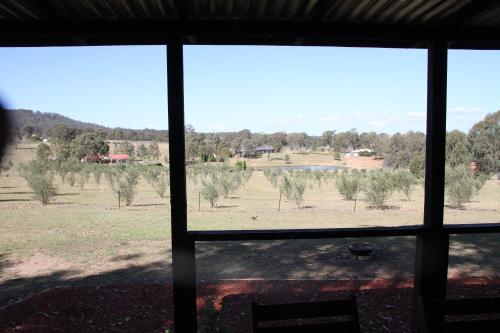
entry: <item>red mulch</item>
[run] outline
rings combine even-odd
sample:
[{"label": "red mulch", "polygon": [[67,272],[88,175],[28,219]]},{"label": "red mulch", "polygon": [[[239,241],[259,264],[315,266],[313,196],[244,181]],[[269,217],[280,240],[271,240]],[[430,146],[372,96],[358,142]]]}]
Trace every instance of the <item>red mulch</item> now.
[{"label": "red mulch", "polygon": [[[128,285],[92,287],[64,287],[51,289],[0,309],[0,332],[162,332],[172,327],[171,286],[159,285],[137,285]],[[411,322],[411,313],[412,281],[377,280],[363,281],[281,281],[243,281],[208,283],[203,282],[198,285],[198,306],[202,307],[209,301],[214,302],[230,332],[250,332],[249,304],[252,299],[267,303],[281,303],[289,301],[319,300],[341,298],[353,293],[357,294],[362,332],[410,332]],[[461,297],[500,296],[500,279],[475,278],[450,280],[449,293],[450,297]]]}]

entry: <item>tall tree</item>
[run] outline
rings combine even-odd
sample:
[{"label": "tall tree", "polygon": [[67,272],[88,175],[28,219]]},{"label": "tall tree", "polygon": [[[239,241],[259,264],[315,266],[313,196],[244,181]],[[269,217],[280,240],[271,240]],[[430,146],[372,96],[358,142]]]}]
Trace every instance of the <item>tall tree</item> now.
[{"label": "tall tree", "polygon": [[449,165],[453,168],[464,164],[468,165],[471,161],[472,157],[470,152],[467,134],[462,132],[458,130],[454,130],[447,133],[446,140],[446,160]]},{"label": "tall tree", "polygon": [[74,140],[71,145],[72,151],[72,156],[79,160],[89,155],[106,154],[109,152],[109,146],[106,141],[103,137],[97,134],[93,133],[85,133],[80,135]]},{"label": "tall tree", "polygon": [[469,132],[469,142],[473,158],[477,163],[480,171],[486,173],[500,172],[500,111],[487,115],[484,119],[473,126]]}]

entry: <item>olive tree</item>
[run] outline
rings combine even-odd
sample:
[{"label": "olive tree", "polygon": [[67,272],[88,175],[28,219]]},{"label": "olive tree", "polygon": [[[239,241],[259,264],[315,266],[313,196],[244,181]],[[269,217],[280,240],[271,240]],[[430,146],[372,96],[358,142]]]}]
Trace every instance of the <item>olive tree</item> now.
[{"label": "olive tree", "polygon": [[110,169],[106,175],[111,189],[117,198],[119,209],[121,206],[121,201],[124,200],[126,206],[130,206],[137,192],[137,188],[139,176],[139,173],[136,167],[129,165],[121,165],[111,169]]},{"label": "olive tree", "polygon": [[447,200],[450,206],[454,208],[462,208],[465,203],[469,202],[472,198],[481,188],[484,184],[487,177],[483,176],[475,176],[468,166],[461,165],[454,168],[450,167],[446,167],[445,180],[445,191]]},{"label": "olive tree", "polygon": [[20,174],[26,181],[28,185],[32,190],[35,199],[41,201],[43,205],[49,204],[51,198],[56,195],[56,188],[54,185],[54,179],[52,171],[49,166],[45,161],[41,161],[36,159],[31,161],[26,165],[22,165],[19,170]]},{"label": "olive tree", "polygon": [[416,185],[419,183],[417,178],[412,172],[405,170],[397,170],[393,176],[394,185],[398,191],[403,192],[406,196],[408,201],[410,201],[410,196]]},{"label": "olive tree", "polygon": [[371,171],[368,175],[365,182],[364,187],[364,191],[366,199],[369,202],[375,207],[373,208],[382,209],[385,207],[387,202],[392,195],[395,189],[394,181],[391,171],[385,170],[379,170]]},{"label": "olive tree", "polygon": [[346,170],[337,176],[336,184],[339,192],[344,198],[346,200],[355,200],[361,190],[362,180],[363,175],[355,169],[350,173]]}]

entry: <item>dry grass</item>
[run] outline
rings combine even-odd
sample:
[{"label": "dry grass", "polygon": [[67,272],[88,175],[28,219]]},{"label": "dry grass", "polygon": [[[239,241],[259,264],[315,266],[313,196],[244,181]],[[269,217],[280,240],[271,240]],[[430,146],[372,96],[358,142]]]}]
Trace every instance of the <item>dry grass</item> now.
[{"label": "dry grass", "polygon": [[[160,275],[164,278],[169,275],[170,249],[170,207],[168,198],[160,199],[147,183],[141,179],[138,192],[132,206],[118,209],[116,201],[103,176],[101,184],[94,184],[93,177],[84,190],[58,182],[58,193],[53,204],[45,207],[32,199],[32,195],[24,180],[12,170],[0,176],[0,262],[0,283],[14,278],[46,273],[56,270],[69,270],[68,276],[84,276],[132,266],[160,263],[164,269]],[[354,212],[354,202],[342,200],[332,180],[320,188],[306,190],[303,209],[298,209],[295,204],[284,199],[281,212],[277,210],[279,193],[265,178],[262,171],[255,171],[249,183],[229,198],[218,201],[216,208],[210,208],[209,203],[202,201],[198,212],[198,195],[195,187],[188,183],[188,223],[191,230],[306,228],[386,226],[421,224],[423,217],[423,187],[418,185],[409,202],[402,193],[395,193],[388,204],[397,208],[382,211],[369,208],[367,203],[360,198]],[[377,275],[412,274],[413,238],[372,240],[385,257],[369,265],[337,258],[350,240],[326,241],[266,242],[199,244],[199,260],[208,263],[200,268],[200,274],[206,278],[240,277],[272,278],[339,278],[353,276],[370,277]],[[499,222],[500,200],[500,182],[491,178],[476,198],[461,210],[445,208],[445,223],[474,223]],[[498,259],[487,255],[493,252],[499,238],[490,237],[486,244],[481,236],[475,236],[464,241],[459,240],[452,245],[452,256],[459,259],[462,253],[468,255],[473,262],[457,259],[454,272],[471,272],[478,266],[485,267],[480,274],[499,274]],[[291,155],[292,164],[333,165],[337,163],[327,154]],[[19,149],[10,151],[6,161],[26,162],[34,155],[34,150]],[[249,160],[249,164],[257,168],[273,165],[284,165],[276,154],[269,162],[266,157]],[[378,161],[365,158],[350,158],[344,166],[363,165],[368,169],[380,166]],[[482,243],[489,245],[487,249],[480,248]],[[161,148],[163,153],[168,149],[164,144]]]}]

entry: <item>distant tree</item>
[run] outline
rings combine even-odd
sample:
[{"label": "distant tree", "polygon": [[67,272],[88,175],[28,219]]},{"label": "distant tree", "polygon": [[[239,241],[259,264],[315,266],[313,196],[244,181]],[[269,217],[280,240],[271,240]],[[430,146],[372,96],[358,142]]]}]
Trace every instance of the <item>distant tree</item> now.
[{"label": "distant tree", "polygon": [[459,165],[469,165],[472,159],[472,156],[470,152],[467,134],[454,129],[453,131],[447,133],[446,140],[446,161],[451,167],[455,167]]},{"label": "distant tree", "polygon": [[146,147],[142,142],[138,147],[137,150],[137,156],[141,159],[143,159],[147,157],[148,153],[148,151]]},{"label": "distant tree", "polygon": [[52,152],[50,147],[46,144],[42,143],[38,145],[36,152],[36,158],[40,160],[47,161],[48,161],[51,156]]},{"label": "distant tree", "polygon": [[31,138],[31,137],[35,132],[35,128],[31,125],[26,125],[22,127],[21,132],[25,137]]},{"label": "distant tree", "polygon": [[124,143],[123,141],[122,148],[123,152],[131,157],[132,157],[135,151],[135,149],[133,145],[130,141],[125,141]]},{"label": "distant tree", "polygon": [[289,154],[285,154],[284,159],[286,163],[286,164],[290,164],[291,163]]},{"label": "distant tree", "polygon": [[154,160],[159,160],[160,154],[159,146],[158,143],[153,141],[149,144],[148,153],[149,151],[149,156]]},{"label": "distant tree", "polygon": [[500,111],[486,115],[485,119],[473,125],[469,133],[468,137],[473,159],[477,162],[480,172],[487,173],[493,173],[500,172]]},{"label": "distant tree", "polygon": [[79,160],[89,155],[107,154],[109,150],[109,146],[106,141],[104,137],[94,133],[85,133],[80,135],[73,141],[71,146],[72,150],[72,155],[75,159]]},{"label": "distant tree", "polygon": [[330,146],[330,148],[333,144],[335,133],[335,131],[329,130],[325,131],[324,131],[321,136],[321,145],[326,146]]},{"label": "distant tree", "polygon": [[418,178],[420,178],[424,177],[425,161],[425,157],[424,153],[420,153],[420,154],[413,155],[410,160],[409,167],[410,172],[415,176]]},{"label": "distant tree", "polygon": [[71,157],[71,143],[77,136],[81,134],[81,130],[63,125],[59,123],[51,132],[51,143],[55,154],[57,159],[66,160]]}]

